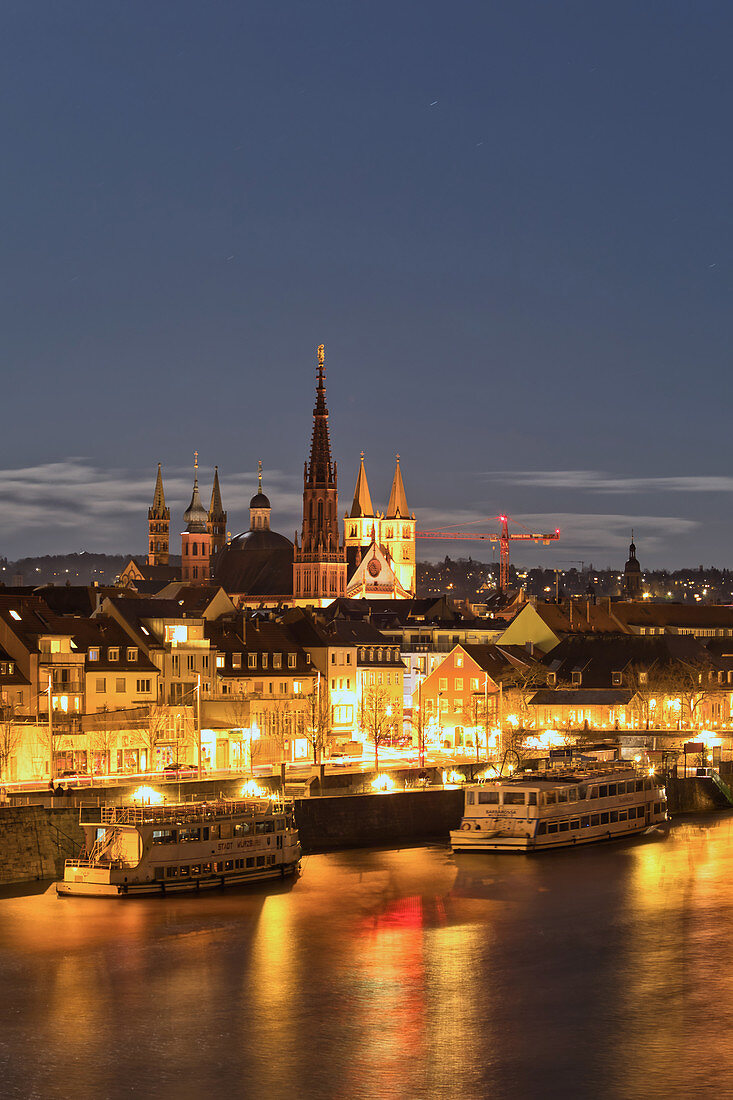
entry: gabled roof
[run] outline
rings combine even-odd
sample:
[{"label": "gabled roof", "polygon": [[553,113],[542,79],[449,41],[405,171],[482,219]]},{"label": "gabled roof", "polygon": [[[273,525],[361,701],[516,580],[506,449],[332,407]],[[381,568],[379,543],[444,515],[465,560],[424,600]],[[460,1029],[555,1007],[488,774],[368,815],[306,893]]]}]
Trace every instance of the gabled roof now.
[{"label": "gabled roof", "polygon": [[572,683],[572,672],[582,672],[582,687],[599,688],[612,687],[612,672],[630,673],[634,670],[670,668],[681,665],[688,667],[718,668],[716,660],[696,638],[686,635],[664,635],[644,636],[620,634],[594,636],[575,636],[564,639],[544,660],[545,668],[556,673],[558,684]]},{"label": "gabled roof", "polygon": [[721,605],[670,603],[657,603],[630,601],[620,601],[613,604],[613,613],[620,623],[629,627],[653,626],[658,628],[675,629],[733,629],[733,607]]},{"label": "gabled roof", "polygon": [[394,570],[384,551],[373,541],[365,551],[361,561],[346,586],[346,598],[360,594],[364,596],[392,593],[398,598],[405,599],[409,598],[409,593],[404,589],[396,575]]}]

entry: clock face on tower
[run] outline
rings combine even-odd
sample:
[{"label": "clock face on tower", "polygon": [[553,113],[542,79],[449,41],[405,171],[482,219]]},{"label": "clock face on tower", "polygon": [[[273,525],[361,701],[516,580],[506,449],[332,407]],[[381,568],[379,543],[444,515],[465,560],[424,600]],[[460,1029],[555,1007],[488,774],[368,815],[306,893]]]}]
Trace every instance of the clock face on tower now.
[{"label": "clock face on tower", "polygon": [[379,562],[373,558],[369,562],[367,567],[368,571],[372,577],[376,578],[380,574],[381,568]]}]

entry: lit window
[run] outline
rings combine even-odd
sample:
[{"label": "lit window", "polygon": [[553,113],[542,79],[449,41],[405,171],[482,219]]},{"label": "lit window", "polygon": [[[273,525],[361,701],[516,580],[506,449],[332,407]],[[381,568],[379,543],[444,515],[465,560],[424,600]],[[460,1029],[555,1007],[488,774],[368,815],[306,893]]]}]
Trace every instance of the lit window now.
[{"label": "lit window", "polygon": [[256,668],[256,654],[250,653],[248,656],[248,668]]},{"label": "lit window", "polygon": [[108,660],[111,662],[115,662],[119,660],[119,649],[115,647],[109,647],[108,650]]},{"label": "lit window", "polygon": [[9,613],[10,613],[11,617],[17,621],[21,621],[21,617],[20,614],[16,611],[11,609]]},{"label": "lit window", "polygon": [[136,647],[128,647],[127,652],[127,662],[133,662],[137,661],[138,651]]},{"label": "lit window", "polygon": [[90,661],[99,661],[99,648],[90,648],[88,655]]},{"label": "lit window", "polygon": [[216,660],[216,668],[220,669],[225,667],[225,659],[224,655],[217,655]]},{"label": "lit window", "polygon": [[460,655],[456,655],[455,660],[455,667],[459,668],[463,667],[463,657]]}]

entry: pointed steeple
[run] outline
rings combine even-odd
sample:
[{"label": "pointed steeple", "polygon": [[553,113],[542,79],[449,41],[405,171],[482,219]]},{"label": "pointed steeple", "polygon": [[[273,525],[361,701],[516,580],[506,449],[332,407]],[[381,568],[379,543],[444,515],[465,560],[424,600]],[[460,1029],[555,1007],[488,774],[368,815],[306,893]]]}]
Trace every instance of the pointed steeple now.
[{"label": "pointed steeple", "polygon": [[191,533],[207,533],[207,527],[208,515],[201,502],[199,493],[197,473],[198,469],[198,453],[196,450],[194,468],[195,472],[193,489],[191,501],[187,509],[184,513],[183,519],[186,524],[186,530]]},{"label": "pointed steeple", "polygon": [[318,348],[318,367],[316,397],[316,402],[313,412],[314,420],[310,456],[310,460],[306,468],[305,477],[306,484],[315,487],[335,487],[336,479],[335,469],[331,459],[329,431],[328,426],[328,411],[326,403],[325,378],[325,347],[321,344]]},{"label": "pointed steeple", "polygon": [[218,474],[218,466],[215,466],[215,471],[212,490],[211,500],[209,510],[209,515],[210,519],[217,519],[226,513],[224,512],[220,489]]},{"label": "pointed steeple", "polygon": [[398,453],[396,456],[396,466],[386,516],[388,518],[409,518],[409,512],[400,467],[400,457]]},{"label": "pointed steeple", "polygon": [[149,518],[158,517],[165,518],[167,512],[164,493],[161,464],[159,463],[152,507],[149,512]]},{"label": "pointed steeple", "polygon": [[373,516],[374,512],[369,490],[364,463],[364,452],[362,451],[359,471],[357,479],[352,507],[350,514],[352,518],[369,517]]}]

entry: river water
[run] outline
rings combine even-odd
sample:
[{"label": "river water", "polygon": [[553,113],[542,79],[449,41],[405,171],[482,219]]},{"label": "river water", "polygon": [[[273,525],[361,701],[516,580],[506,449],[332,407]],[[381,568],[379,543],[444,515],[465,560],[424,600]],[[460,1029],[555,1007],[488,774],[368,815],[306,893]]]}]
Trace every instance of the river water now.
[{"label": "river water", "polygon": [[667,840],[639,840],[531,857],[493,854],[452,856],[447,846],[352,852],[307,857],[299,880],[287,886],[242,888],[217,894],[119,901],[57,899],[51,889],[23,896],[0,895],[0,1097],[101,1099],[118,1097],[245,1098],[580,1097],[647,1098],[733,1095],[733,815],[675,823]]}]

